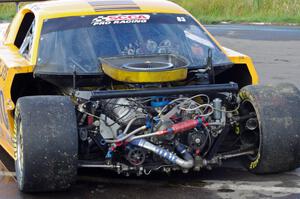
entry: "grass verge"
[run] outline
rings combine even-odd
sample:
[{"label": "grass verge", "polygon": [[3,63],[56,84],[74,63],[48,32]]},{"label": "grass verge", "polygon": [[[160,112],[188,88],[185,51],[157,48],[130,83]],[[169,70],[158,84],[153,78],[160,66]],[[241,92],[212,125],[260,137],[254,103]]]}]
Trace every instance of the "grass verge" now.
[{"label": "grass verge", "polygon": [[295,23],[300,24],[300,0],[171,0],[176,3],[177,3],[186,9],[194,15],[198,19],[203,23],[218,23],[223,21],[236,22],[257,22],[282,23]]},{"label": "grass verge", "polygon": [[16,12],[16,8],[15,3],[3,3],[1,4],[0,5],[0,20],[4,21],[11,20],[15,14]]},{"label": "grass verge", "polygon": [[[284,24],[289,23],[293,23],[300,24],[300,0],[170,0],[182,6],[194,15],[198,19],[203,23],[207,24],[218,23],[223,21],[232,22],[262,22]],[[0,5],[0,20],[11,20],[14,15],[16,11],[16,7],[14,3],[4,3]]]}]

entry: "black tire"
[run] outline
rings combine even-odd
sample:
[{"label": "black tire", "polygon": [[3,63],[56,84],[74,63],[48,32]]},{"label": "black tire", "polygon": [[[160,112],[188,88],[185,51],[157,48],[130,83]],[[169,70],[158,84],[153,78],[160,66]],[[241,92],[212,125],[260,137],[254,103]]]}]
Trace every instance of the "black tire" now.
[{"label": "black tire", "polygon": [[267,86],[247,86],[241,89],[240,93],[240,97],[242,100],[242,104],[251,104],[256,113],[258,122],[258,151],[256,155],[248,158],[247,167],[251,172],[259,174],[275,173],[292,170],[299,166],[299,153],[300,131],[300,99],[299,90],[294,86],[287,84],[282,84],[277,87]]},{"label": "black tire", "polygon": [[19,98],[16,106],[15,115],[16,154],[16,160],[15,164],[17,181],[20,190],[24,192],[39,192],[63,190],[68,188],[75,180],[77,174],[78,144],[77,124],[76,120],[75,109],[69,98],[61,96],[32,96]]},{"label": "black tire", "polygon": [[[279,89],[280,93],[284,95],[289,102],[289,104],[293,104],[295,110],[295,114],[298,114],[297,118],[300,117],[300,109],[299,111],[300,103],[300,91],[295,85],[288,83],[282,83],[277,86],[277,89]],[[296,162],[296,167],[300,167],[300,137],[296,145],[296,157],[297,155]],[[298,135],[300,134],[300,130],[298,125]],[[299,120],[298,121],[299,123]]]}]

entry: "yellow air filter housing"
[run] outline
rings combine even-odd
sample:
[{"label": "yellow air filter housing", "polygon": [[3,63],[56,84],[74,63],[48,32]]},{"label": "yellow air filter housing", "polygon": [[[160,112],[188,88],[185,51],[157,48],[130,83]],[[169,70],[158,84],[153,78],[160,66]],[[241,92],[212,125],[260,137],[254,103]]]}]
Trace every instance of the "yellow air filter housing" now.
[{"label": "yellow air filter housing", "polygon": [[132,83],[148,83],[169,82],[182,80],[186,79],[187,75],[187,70],[188,62],[186,59],[173,55],[158,55],[154,56],[129,56],[121,57],[101,58],[102,69],[104,73],[113,79],[118,81]]}]

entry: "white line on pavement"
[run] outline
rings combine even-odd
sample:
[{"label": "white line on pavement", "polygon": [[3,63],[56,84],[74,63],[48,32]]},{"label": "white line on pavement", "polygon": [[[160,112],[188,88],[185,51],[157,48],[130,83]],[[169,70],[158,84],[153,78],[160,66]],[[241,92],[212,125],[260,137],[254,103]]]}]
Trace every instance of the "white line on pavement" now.
[{"label": "white line on pavement", "polygon": [[300,194],[300,187],[290,187],[270,186],[254,185],[258,183],[256,182],[242,181],[203,181],[208,184],[204,184],[203,186],[183,185],[184,187],[195,188],[202,188],[211,190],[230,189],[237,191],[249,191],[266,192],[270,192],[275,193],[273,192],[285,193],[296,194]]},{"label": "white line on pavement", "polygon": [[4,171],[0,171],[0,177],[4,177],[2,176],[7,177],[9,176],[12,177],[16,175],[15,172]]},{"label": "white line on pavement", "polygon": [[13,179],[16,175],[15,172],[10,172],[5,165],[4,165],[2,161],[0,159],[0,170],[1,168],[0,173],[0,177],[13,177]]},{"label": "white line on pavement", "polygon": [[300,168],[297,168],[297,169],[293,171],[287,172],[285,173],[288,174],[295,175],[300,177]]}]

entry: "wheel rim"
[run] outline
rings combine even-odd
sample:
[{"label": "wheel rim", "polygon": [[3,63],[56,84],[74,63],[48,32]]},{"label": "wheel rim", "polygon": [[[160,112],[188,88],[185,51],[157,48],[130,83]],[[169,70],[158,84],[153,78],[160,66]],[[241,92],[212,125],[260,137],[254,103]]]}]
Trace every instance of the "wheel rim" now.
[{"label": "wheel rim", "polygon": [[23,165],[24,161],[23,152],[23,141],[22,143],[23,137],[22,139],[23,134],[21,122],[21,118],[19,116],[17,119],[17,129],[16,127],[17,133],[17,159],[16,161],[17,165],[16,172],[18,172],[18,178],[19,184],[20,186],[23,182]]},{"label": "wheel rim", "polygon": [[253,149],[256,151],[254,155],[248,155],[247,157],[250,161],[254,161],[258,159],[260,154],[259,153],[261,146],[261,131],[258,116],[257,116],[258,113],[254,105],[248,100],[244,100],[242,103],[241,107],[243,114],[241,115],[248,115],[253,112],[257,115],[254,118],[258,121],[258,127],[253,130],[246,129],[246,122],[243,122],[242,124],[243,128],[245,128],[243,133],[241,135],[242,144],[253,145]]}]

